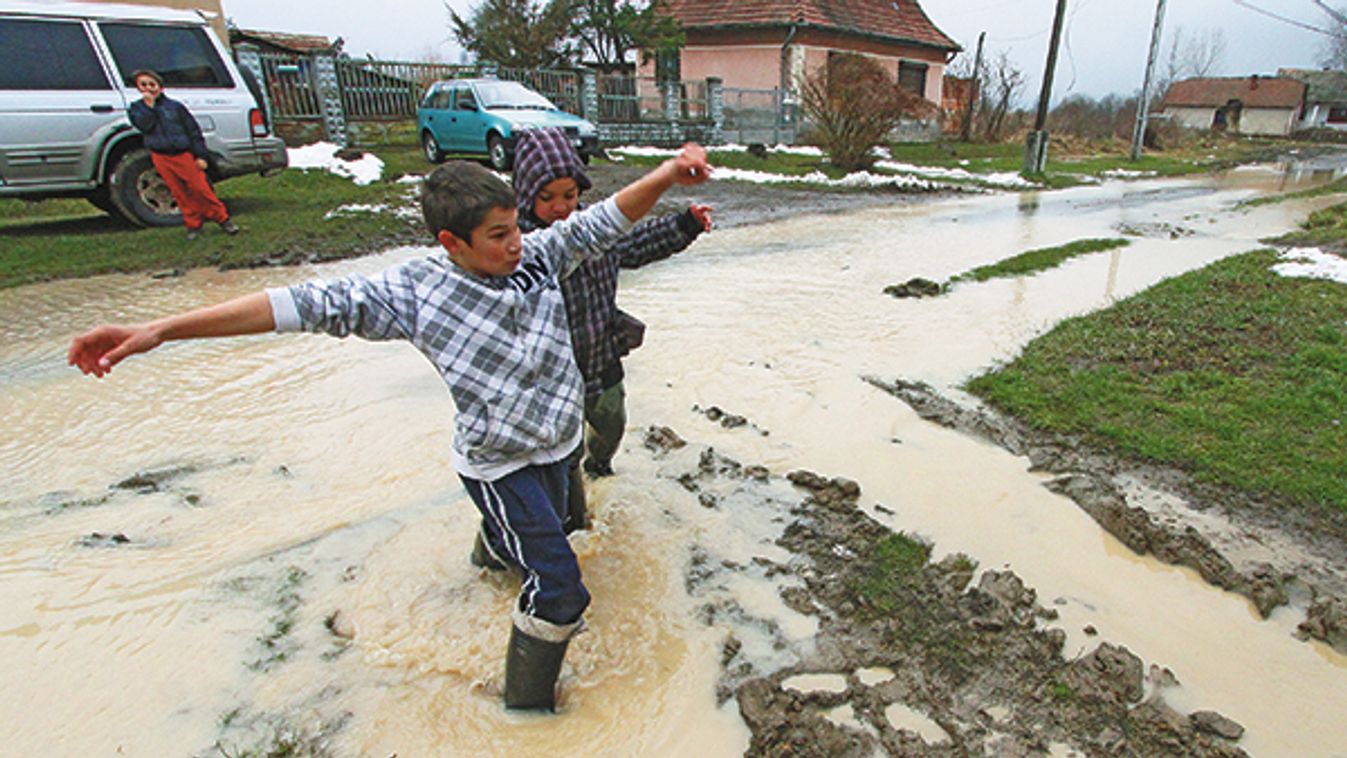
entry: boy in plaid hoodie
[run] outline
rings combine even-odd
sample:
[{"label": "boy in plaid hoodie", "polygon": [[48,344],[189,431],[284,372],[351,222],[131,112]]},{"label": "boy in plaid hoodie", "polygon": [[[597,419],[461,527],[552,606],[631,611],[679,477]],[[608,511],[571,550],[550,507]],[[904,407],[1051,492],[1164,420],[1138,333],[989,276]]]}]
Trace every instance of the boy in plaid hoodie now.
[{"label": "boy in plaid hoodie", "polygon": [[[687,248],[701,233],[711,229],[711,207],[695,204],[680,212],[643,220],[609,248],[607,255],[586,259],[573,274],[561,281],[575,358],[584,379],[585,441],[571,459],[569,519],[565,525],[568,532],[588,527],[580,464],[584,455],[584,471],[593,477],[613,474],[611,463],[624,433],[626,423],[623,357],[638,344],[643,325],[615,305],[619,268],[635,268],[670,256]],[[526,232],[547,228],[585,207],[579,197],[592,186],[580,156],[561,129],[549,128],[522,132],[516,151],[512,177],[516,198],[520,228]]]},{"label": "boy in plaid hoodie", "polygon": [[507,652],[504,700],[508,708],[553,710],[557,677],[569,638],[579,630],[590,598],[561,524],[566,517],[567,458],[581,440],[583,381],[572,357],[559,281],[583,259],[600,255],[653,207],[668,187],[703,182],[710,172],[703,149],[691,145],[606,201],[544,231],[521,238],[512,190],[487,170],[474,163],[451,162],[434,171],[423,183],[422,206],[428,228],[447,253],[410,261],[377,274],[270,290],[137,325],[103,325],[75,338],[67,356],[70,364],[101,379],[126,356],[146,352],[169,340],[300,330],[377,340],[406,339],[428,357],[447,384],[457,408],[452,454],[454,467],[483,518],[484,528],[499,558],[519,568],[524,575]]}]

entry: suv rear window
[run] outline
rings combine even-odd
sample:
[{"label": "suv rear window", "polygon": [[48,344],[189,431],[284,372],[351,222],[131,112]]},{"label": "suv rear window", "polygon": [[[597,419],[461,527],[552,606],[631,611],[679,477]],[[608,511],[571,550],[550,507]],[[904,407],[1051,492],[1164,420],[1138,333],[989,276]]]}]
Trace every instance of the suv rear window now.
[{"label": "suv rear window", "polygon": [[228,72],[203,28],[195,27],[161,26],[119,23],[100,23],[99,28],[116,61],[118,72],[127,87],[134,87],[132,75],[136,70],[146,69],[155,71],[162,77],[166,88],[175,87],[229,88],[234,84]]},{"label": "suv rear window", "polygon": [[0,90],[107,90],[111,87],[82,25],[78,22],[0,18]]}]

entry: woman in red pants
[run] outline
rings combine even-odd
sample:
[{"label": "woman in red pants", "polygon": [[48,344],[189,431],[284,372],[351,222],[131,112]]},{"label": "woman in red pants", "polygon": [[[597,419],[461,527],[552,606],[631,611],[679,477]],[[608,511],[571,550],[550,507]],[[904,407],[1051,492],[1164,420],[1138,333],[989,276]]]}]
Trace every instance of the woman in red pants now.
[{"label": "woman in red pants", "polygon": [[227,234],[237,234],[240,228],[230,219],[227,209],[215,194],[206,177],[207,151],[199,126],[195,119],[183,104],[164,95],[162,78],[154,71],[140,70],[133,73],[133,80],[143,99],[131,103],[128,112],[130,120],[144,135],[144,144],[150,150],[153,163],[177,202],[187,230],[188,239],[198,239],[204,220],[216,221]]}]

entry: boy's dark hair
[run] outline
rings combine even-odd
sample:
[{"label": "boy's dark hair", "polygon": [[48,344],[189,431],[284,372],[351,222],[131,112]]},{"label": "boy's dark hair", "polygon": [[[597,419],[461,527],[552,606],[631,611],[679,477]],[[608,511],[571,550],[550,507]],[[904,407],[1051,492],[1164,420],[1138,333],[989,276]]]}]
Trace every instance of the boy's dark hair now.
[{"label": "boy's dark hair", "polygon": [[148,69],[138,69],[131,74],[131,83],[134,84],[142,76],[150,78],[156,82],[162,89],[163,85],[163,79],[156,71]]},{"label": "boy's dark hair", "polygon": [[484,220],[487,214],[494,208],[513,209],[515,204],[514,194],[510,187],[491,172],[478,164],[466,161],[452,161],[444,164],[427,176],[422,185],[421,197],[422,211],[426,225],[432,236],[438,237],[440,231],[447,230],[463,241],[472,244],[471,234]]}]

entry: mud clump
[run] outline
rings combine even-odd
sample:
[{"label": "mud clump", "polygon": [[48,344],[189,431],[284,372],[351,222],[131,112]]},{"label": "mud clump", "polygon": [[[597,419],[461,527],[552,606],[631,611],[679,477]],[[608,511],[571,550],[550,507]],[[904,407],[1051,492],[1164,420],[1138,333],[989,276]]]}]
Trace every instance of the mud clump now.
[{"label": "mud clump", "polygon": [[[789,506],[790,518],[775,543],[795,557],[785,562],[753,559],[792,580],[780,593],[786,606],[817,619],[819,629],[797,661],[773,671],[756,671],[741,658],[742,642],[731,636],[723,651],[722,692],[732,694],[752,735],[748,756],[1025,755],[1069,748],[1087,754],[1244,756],[1225,736],[1240,726],[1219,715],[1180,715],[1156,695],[1144,701],[1144,663],[1124,647],[1106,643],[1074,661],[1063,657],[1064,631],[1043,626],[1058,614],[1039,605],[1037,593],[1011,571],[980,571],[969,557],[954,554],[932,563],[930,544],[881,525],[858,507],[861,488],[855,481],[799,470],[785,476],[802,498]],[[707,448],[700,453],[692,470],[665,474],[703,494],[733,480],[740,489],[771,486],[744,476],[747,467]],[[806,673],[844,681],[844,685],[809,690],[789,680]],[[732,616],[736,609],[709,604],[702,616],[709,623]],[[704,554],[691,568],[703,581],[718,569]],[[927,723],[919,732],[901,713]]]},{"label": "mud clump", "polygon": [[918,298],[939,296],[946,291],[946,286],[940,283],[920,277],[915,277],[903,283],[886,286],[882,292],[896,298]]}]

